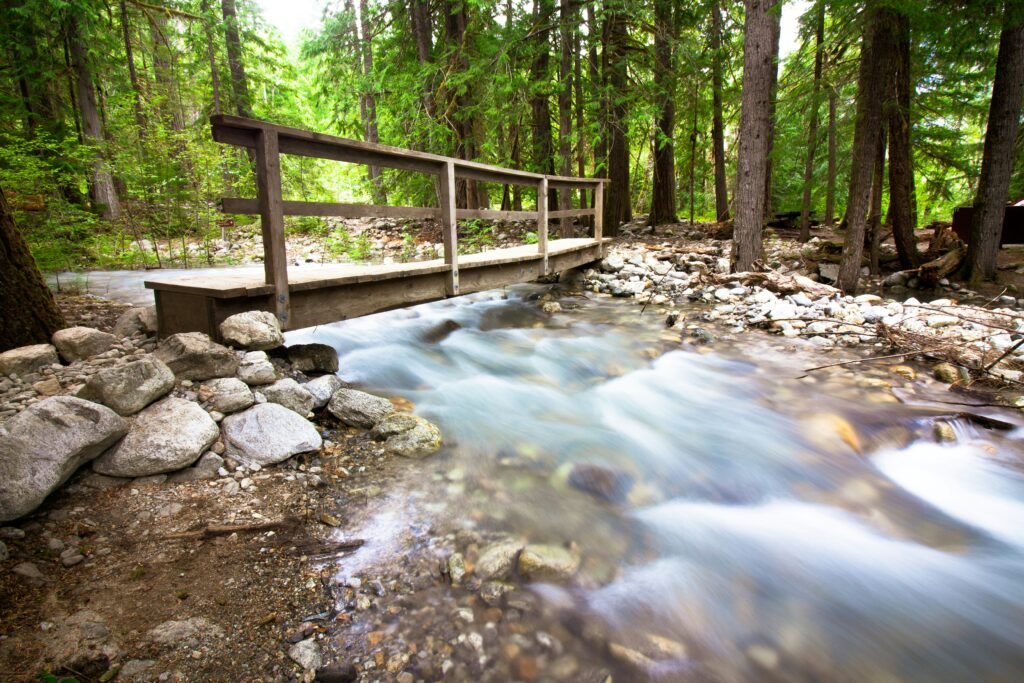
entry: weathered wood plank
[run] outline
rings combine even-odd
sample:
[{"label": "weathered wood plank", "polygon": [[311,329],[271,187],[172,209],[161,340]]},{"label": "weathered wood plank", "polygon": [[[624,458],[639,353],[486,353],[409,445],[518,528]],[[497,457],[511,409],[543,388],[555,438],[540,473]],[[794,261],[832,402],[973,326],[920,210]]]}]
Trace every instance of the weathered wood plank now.
[{"label": "weathered wood plank", "polygon": [[455,170],[453,162],[448,161],[439,177],[442,230],[445,262],[450,268],[447,279],[446,292],[449,296],[456,296],[460,294],[458,257]]},{"label": "weathered wood plank", "polygon": [[458,219],[475,219],[498,220],[533,220],[537,218],[538,214],[534,211],[507,211],[483,209],[457,209],[456,213]]},{"label": "weathered wood plank", "polygon": [[593,238],[602,244],[601,253],[603,257],[603,222],[604,200],[604,183],[597,185],[594,189],[594,231]]},{"label": "weathered wood plank", "polygon": [[590,216],[594,215],[595,211],[594,209],[567,209],[561,210],[549,211],[549,219],[577,217]]},{"label": "weathered wood plank", "polygon": [[[359,218],[367,217],[382,218],[408,218],[419,219],[440,218],[440,208],[376,205],[348,203],[311,202],[295,201],[283,201],[283,213],[287,216],[309,216]],[[220,200],[222,212],[230,214],[259,214],[258,199],[226,197]]]},{"label": "weathered wood plank", "polygon": [[548,275],[548,230],[549,226],[548,197],[548,181],[546,177],[540,180],[537,187],[537,220],[538,252],[542,255],[543,267],[543,273]]},{"label": "weathered wood plank", "polygon": [[256,149],[257,190],[263,236],[265,273],[266,282],[274,286],[275,311],[282,329],[289,329],[289,297],[286,246],[285,241],[278,134],[274,131],[263,130],[259,134]]}]

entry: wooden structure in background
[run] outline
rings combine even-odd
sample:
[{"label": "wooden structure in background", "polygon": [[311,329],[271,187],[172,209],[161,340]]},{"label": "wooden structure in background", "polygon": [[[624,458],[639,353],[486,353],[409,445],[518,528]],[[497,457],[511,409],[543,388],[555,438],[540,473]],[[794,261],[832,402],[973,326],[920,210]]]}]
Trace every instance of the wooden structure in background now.
[{"label": "wooden structure in background", "polygon": [[[219,325],[226,317],[247,310],[269,310],[276,314],[283,329],[297,329],[447,297],[529,281],[599,260],[603,256],[602,213],[605,179],[551,176],[504,168],[432,154],[330,136],[239,117],[219,115],[211,118],[214,140],[253,150],[257,177],[257,199],[224,198],[221,209],[229,214],[260,214],[264,249],[264,278],[234,272],[221,275],[146,280],[146,286],[154,291],[161,335],[200,330],[217,338]],[[288,272],[283,217],[287,215],[435,219],[442,224],[444,258],[430,261],[377,266],[340,264],[306,265]],[[291,154],[437,175],[440,207],[419,207],[285,201],[282,196],[280,154]],[[457,219],[537,220],[538,244],[460,256],[458,252]],[[504,184],[534,186],[537,191],[537,211],[503,211],[455,208],[455,184],[457,178]],[[547,210],[549,189],[585,188],[594,191],[595,209]],[[551,219],[593,216],[592,238],[548,240],[548,224]]]}]

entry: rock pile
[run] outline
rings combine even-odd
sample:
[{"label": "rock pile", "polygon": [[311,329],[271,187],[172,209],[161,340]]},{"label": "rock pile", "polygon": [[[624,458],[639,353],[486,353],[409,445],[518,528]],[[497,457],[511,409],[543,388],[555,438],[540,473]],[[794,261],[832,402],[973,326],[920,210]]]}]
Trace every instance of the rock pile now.
[{"label": "rock pile", "polygon": [[247,312],[230,317],[221,325],[221,334],[234,348],[225,347],[201,333],[178,333],[158,342],[152,334],[155,323],[151,309],[132,309],[124,313],[115,327],[122,337],[81,326],[56,332],[52,343],[14,349],[0,356],[0,522],[15,519],[31,512],[86,463],[102,478],[141,478],[182,481],[213,477],[239,466],[253,470],[322,448],[323,439],[313,420],[323,408],[343,424],[368,429],[392,454],[422,458],[441,449],[441,435],[437,427],[417,416],[397,413],[391,401],[344,386],[335,374],[339,362],[335,350],[319,343],[281,349],[284,339],[275,317],[265,312]]}]

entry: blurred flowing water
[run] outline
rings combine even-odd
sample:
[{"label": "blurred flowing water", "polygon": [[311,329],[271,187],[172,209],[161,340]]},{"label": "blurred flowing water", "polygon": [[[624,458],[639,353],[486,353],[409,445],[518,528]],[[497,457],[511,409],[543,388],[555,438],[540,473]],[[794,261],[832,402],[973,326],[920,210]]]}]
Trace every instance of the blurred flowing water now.
[{"label": "blurred flowing water", "polygon": [[[538,543],[576,543],[584,560],[572,588],[549,587],[543,594],[601,620],[613,640],[632,646],[643,633],[684,643],[687,655],[657,659],[649,672],[654,679],[748,681],[1017,681],[1024,677],[1024,445],[1018,417],[1003,411],[995,417],[1018,422],[1013,429],[991,430],[961,417],[930,402],[953,396],[924,382],[908,383],[878,364],[828,369],[805,376],[804,368],[844,358],[782,350],[789,341],[753,333],[701,347],[680,342],[678,331],[667,332],[660,316],[626,301],[580,297],[561,299],[566,313],[543,314],[536,299],[547,289],[525,285],[288,333],[288,343],[327,343],[339,350],[342,379],[385,395],[402,395],[443,429],[447,446],[441,454],[409,466],[416,473],[365,533],[374,539],[436,524],[499,531]],[[579,463],[607,466],[632,484],[628,496],[614,504],[569,486],[569,469]],[[956,444],[936,443],[931,429],[938,416],[950,421],[958,437]],[[353,557],[350,571],[381,556]],[[888,382],[902,384],[897,402]]]}]

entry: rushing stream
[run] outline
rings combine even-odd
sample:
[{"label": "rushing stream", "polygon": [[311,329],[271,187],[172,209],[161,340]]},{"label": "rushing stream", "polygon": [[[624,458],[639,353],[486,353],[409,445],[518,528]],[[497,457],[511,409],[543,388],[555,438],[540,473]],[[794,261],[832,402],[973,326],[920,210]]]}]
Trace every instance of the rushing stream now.
[{"label": "rushing stream", "polygon": [[[404,396],[444,431],[447,449],[433,459],[409,464],[416,474],[382,504],[373,528],[353,532],[374,537],[434,525],[502,532],[536,543],[575,543],[584,561],[572,586],[541,588],[543,600],[568,606],[603,622],[610,640],[639,648],[639,634],[655,635],[686,647],[652,659],[648,674],[659,680],[914,681],[1017,681],[1024,673],[1024,435],[1014,414],[933,403],[960,399],[929,380],[907,381],[879,363],[804,372],[805,368],[845,357],[784,350],[789,341],[752,334],[697,347],[664,328],[663,316],[618,299],[562,298],[565,313],[541,314],[536,297],[546,289],[522,286],[290,333],[288,343],[319,341],[339,350],[342,378],[376,393]],[[578,463],[601,465],[617,473],[610,503],[568,484],[570,469]],[[1017,423],[1013,429],[990,429],[955,414],[964,409]],[[379,543],[341,568],[350,574],[383,559]],[[939,443],[932,432],[939,417],[954,427],[957,443]],[[409,552],[398,541],[390,552]]]}]

